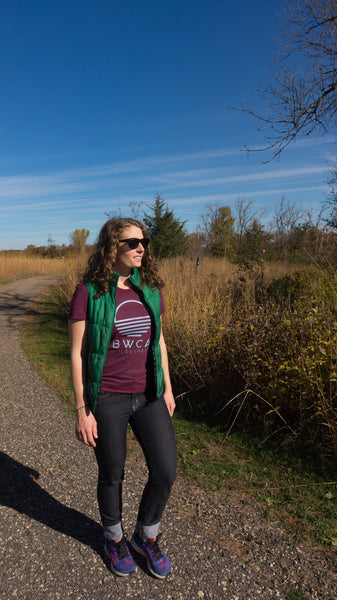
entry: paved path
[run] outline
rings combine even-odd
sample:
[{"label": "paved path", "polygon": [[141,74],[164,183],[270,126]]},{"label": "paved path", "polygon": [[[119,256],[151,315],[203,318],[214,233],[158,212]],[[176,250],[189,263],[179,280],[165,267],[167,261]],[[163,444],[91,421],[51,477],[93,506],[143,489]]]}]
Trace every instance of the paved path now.
[{"label": "paved path", "polygon": [[[143,562],[137,558],[139,571],[133,578],[117,578],[110,573],[102,553],[102,537],[95,497],[96,467],[93,452],[77,442],[73,433],[73,419],[65,410],[59,399],[41,380],[26,358],[20,346],[17,324],[29,301],[55,278],[39,276],[0,286],[0,400],[1,404],[0,457],[0,523],[1,559],[0,600],[20,599],[31,600],[100,600],[129,598],[133,600],[180,599],[266,600],[285,599],[284,587],[306,590],[309,598],[337,600],[337,578],[322,558],[312,556],[310,550],[293,546],[283,540],[283,531],[275,524],[264,522],[246,498],[238,499],[225,492],[221,495],[208,495],[178,480],[162,523],[163,545],[172,559],[174,573],[165,581],[158,581],[149,575]],[[126,472],[124,500],[126,535],[131,536],[144,473],[135,453],[133,469]]]}]

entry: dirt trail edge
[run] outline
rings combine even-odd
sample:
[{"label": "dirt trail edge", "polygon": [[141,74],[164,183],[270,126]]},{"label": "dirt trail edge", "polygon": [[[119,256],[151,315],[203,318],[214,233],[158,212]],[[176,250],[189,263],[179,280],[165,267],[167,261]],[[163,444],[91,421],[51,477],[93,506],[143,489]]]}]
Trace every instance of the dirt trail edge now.
[{"label": "dirt trail edge", "polygon": [[[301,590],[308,598],[337,600],[337,576],[322,556],[306,547],[286,542],[283,530],[278,524],[263,521],[248,497],[236,498],[228,491],[215,495],[204,493],[179,478],[162,522],[163,544],[173,563],[173,574],[165,581],[158,581],[148,574],[145,564],[137,557],[138,573],[130,578],[118,578],[110,573],[102,552],[103,541],[96,501],[96,465],[92,451],[75,440],[73,418],[66,412],[60,400],[41,380],[21,349],[17,325],[29,302],[54,281],[54,277],[35,277],[0,286],[0,374],[1,424],[0,481],[1,599],[50,600],[164,599],[276,600],[290,597],[284,590]],[[136,452],[132,459],[135,468],[126,468],[124,499],[126,536],[130,538],[136,518],[136,508],[144,479],[142,464]]]}]

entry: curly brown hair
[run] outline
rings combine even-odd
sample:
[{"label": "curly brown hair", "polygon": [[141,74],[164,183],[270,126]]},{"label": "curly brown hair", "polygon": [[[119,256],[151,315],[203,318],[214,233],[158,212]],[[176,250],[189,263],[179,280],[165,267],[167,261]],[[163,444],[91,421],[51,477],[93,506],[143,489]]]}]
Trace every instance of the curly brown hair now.
[{"label": "curly brown hair", "polygon": [[[131,218],[116,217],[107,221],[103,226],[98,237],[95,250],[88,260],[88,264],[83,276],[83,280],[94,283],[97,289],[97,296],[99,297],[108,291],[110,283],[114,273],[114,266],[119,245],[119,239],[121,239],[123,232],[127,227],[134,226],[140,228],[144,237],[148,237],[147,229],[143,223]],[[150,245],[144,249],[142,264],[139,268],[142,285],[148,285],[154,288],[162,288],[164,284],[158,273],[157,265],[152,254]]]}]

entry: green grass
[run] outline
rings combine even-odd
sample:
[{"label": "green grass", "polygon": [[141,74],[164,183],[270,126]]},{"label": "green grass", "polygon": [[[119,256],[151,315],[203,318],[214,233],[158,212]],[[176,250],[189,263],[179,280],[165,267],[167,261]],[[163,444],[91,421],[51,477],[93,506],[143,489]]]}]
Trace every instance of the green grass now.
[{"label": "green grass", "polygon": [[56,291],[42,300],[32,303],[24,321],[21,323],[20,330],[22,345],[28,357],[44,380],[54,390],[65,403],[68,409],[72,409],[72,391],[70,379],[69,362],[70,357],[68,335],[68,323],[58,304]]},{"label": "green grass", "polygon": [[[307,594],[300,590],[285,590],[285,592],[287,596],[287,600],[310,600],[310,598]],[[324,598],[320,599],[323,600],[323,599]]]},{"label": "green grass", "polygon": [[[184,477],[208,491],[220,490],[225,487],[235,493],[248,493],[266,517],[277,518],[286,526],[288,534],[295,539],[307,539],[312,542],[329,546],[331,556],[337,555],[337,517],[336,510],[337,488],[337,473],[324,466],[305,449],[282,451],[277,446],[265,445],[259,448],[260,439],[237,433],[228,436],[220,424],[210,424],[200,419],[190,419],[176,411],[174,418],[177,443],[179,470]],[[72,410],[72,395],[69,371],[69,349],[67,321],[58,303],[57,291],[32,306],[28,318],[20,327],[23,346],[29,358],[48,385],[54,389],[70,410]]]},{"label": "green grass", "polygon": [[287,528],[289,535],[299,540],[305,538],[309,539],[337,550],[337,522],[336,509],[337,489],[336,472],[332,472],[310,457],[281,453],[275,448],[258,449],[260,440],[244,437],[236,433],[227,438],[220,426],[209,426],[205,423],[188,421],[178,413],[174,418],[177,441],[180,471],[190,480],[207,490],[212,491],[223,488],[249,495],[255,498],[266,517],[278,518]]}]

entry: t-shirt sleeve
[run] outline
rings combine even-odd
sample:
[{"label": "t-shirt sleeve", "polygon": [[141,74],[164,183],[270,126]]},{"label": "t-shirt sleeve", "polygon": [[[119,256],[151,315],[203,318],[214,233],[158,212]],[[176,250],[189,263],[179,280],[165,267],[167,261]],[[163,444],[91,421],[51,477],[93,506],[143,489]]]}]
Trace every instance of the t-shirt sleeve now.
[{"label": "t-shirt sleeve", "polygon": [[88,296],[88,292],[87,287],[85,283],[81,283],[77,285],[71,301],[68,316],[69,319],[82,320],[87,320]]},{"label": "t-shirt sleeve", "polygon": [[162,292],[160,289],[159,291],[161,303],[161,314],[165,313],[166,310],[164,300],[162,293]]}]

